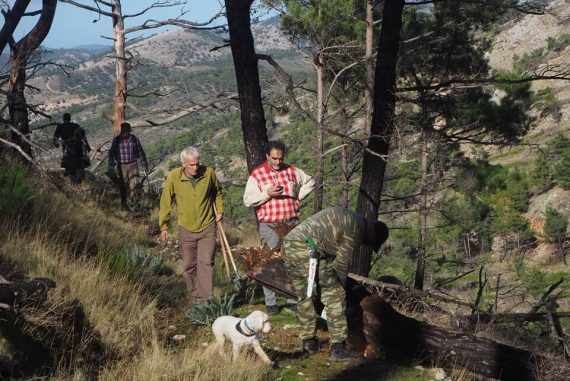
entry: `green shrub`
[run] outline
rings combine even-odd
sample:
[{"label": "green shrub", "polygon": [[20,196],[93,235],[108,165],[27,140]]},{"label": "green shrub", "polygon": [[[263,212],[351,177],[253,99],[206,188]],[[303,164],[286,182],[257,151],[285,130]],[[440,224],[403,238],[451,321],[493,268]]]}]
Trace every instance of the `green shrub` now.
[{"label": "green shrub", "polygon": [[534,106],[539,109],[546,111],[551,111],[558,110],[560,106],[559,101],[553,93],[551,89],[548,88],[539,90],[533,94],[531,98]]},{"label": "green shrub", "polygon": [[563,50],[568,46],[570,45],[570,34],[565,33],[558,37],[559,38],[548,37],[546,41],[547,41],[547,47],[549,51],[552,51],[559,52]]},{"label": "green shrub", "polygon": [[160,275],[167,275],[172,273],[172,270],[166,265],[165,261],[162,257],[156,256],[149,252],[148,248],[137,245],[132,246],[126,246],[118,250],[114,250],[102,247],[99,247],[98,253],[98,257],[102,259],[107,265],[112,273],[121,276],[125,276],[132,280],[136,280],[145,274]]},{"label": "green shrub", "polygon": [[560,152],[560,159],[554,167],[554,180],[556,184],[566,189],[570,189],[570,148],[566,148]]},{"label": "green shrub", "polygon": [[546,210],[545,217],[545,221],[544,232],[547,242],[554,243],[558,243],[565,239],[566,232],[568,225],[568,221],[552,207],[548,206]]},{"label": "green shrub", "polygon": [[549,189],[553,186],[553,164],[547,149],[542,148],[538,150],[536,159],[534,164],[534,168],[531,174],[531,183],[538,193],[543,192]]},{"label": "green shrub", "polygon": [[163,257],[157,256],[149,252],[148,248],[136,245],[126,249],[128,263],[133,267],[152,274],[155,275],[167,275],[172,273],[171,269],[167,265]]},{"label": "green shrub", "polygon": [[23,209],[31,205],[34,194],[33,186],[26,178],[25,172],[20,169],[9,169],[0,175],[0,214],[4,215],[17,214],[21,213]]},{"label": "green shrub", "polygon": [[203,303],[198,304],[187,310],[186,315],[191,324],[209,326],[220,316],[232,315],[234,304],[234,300],[236,295],[235,293],[230,295],[226,294],[222,297],[218,297],[213,295]]}]

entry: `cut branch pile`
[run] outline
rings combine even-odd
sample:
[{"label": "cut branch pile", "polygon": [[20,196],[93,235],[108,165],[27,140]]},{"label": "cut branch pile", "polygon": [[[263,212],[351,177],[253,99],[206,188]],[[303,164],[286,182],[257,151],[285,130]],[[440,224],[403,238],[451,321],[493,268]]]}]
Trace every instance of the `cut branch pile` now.
[{"label": "cut branch pile", "polygon": [[271,249],[266,246],[260,247],[251,247],[240,250],[240,256],[246,270],[247,276],[255,280],[265,286],[286,297],[297,299],[293,285],[287,275],[281,253],[279,249]]}]

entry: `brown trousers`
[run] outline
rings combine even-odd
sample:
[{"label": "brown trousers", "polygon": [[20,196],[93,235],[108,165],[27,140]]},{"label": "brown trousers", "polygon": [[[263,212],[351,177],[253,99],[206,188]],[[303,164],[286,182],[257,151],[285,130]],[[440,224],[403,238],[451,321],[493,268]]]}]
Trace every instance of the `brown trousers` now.
[{"label": "brown trousers", "polygon": [[214,258],[216,243],[216,223],[213,223],[201,232],[190,232],[179,226],[179,238],[182,256],[183,272],[189,297],[195,302],[200,302],[210,297],[213,289],[213,272]]},{"label": "brown trousers", "polygon": [[120,191],[122,204],[125,205],[130,195],[135,189],[139,182],[140,177],[137,160],[133,162],[124,164],[120,164],[119,169],[120,170],[119,174],[121,182]]}]

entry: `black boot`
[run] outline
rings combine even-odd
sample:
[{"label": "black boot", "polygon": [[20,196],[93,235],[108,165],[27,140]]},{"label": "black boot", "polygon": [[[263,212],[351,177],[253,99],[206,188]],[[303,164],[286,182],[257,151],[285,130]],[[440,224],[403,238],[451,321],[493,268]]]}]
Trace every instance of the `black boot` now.
[{"label": "black boot", "polygon": [[266,306],[268,315],[275,315],[279,313],[279,310],[277,305],[275,304],[276,305]]},{"label": "black boot", "polygon": [[345,342],[340,343],[336,343],[332,344],[328,359],[330,361],[345,361],[360,358],[360,354],[352,351],[348,348]]},{"label": "black boot", "polygon": [[303,352],[312,355],[316,354],[318,351],[318,343],[317,339],[315,337],[307,339],[303,339]]}]

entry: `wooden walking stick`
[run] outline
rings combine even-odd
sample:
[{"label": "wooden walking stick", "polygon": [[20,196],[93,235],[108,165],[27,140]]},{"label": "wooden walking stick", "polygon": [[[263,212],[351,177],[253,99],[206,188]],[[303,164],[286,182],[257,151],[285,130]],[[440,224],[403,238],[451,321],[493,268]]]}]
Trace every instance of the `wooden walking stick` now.
[{"label": "wooden walking stick", "polygon": [[[225,248],[229,257],[233,269],[236,275],[237,280],[240,280],[241,278],[233,257],[230,246],[221,221],[217,221],[218,230],[222,239],[222,242],[225,244]],[[216,207],[214,203],[214,210],[217,215],[218,213]]]},{"label": "wooden walking stick", "polygon": [[225,266],[226,274],[229,282],[231,279],[231,275],[229,266],[226,252],[225,248],[225,244],[223,240],[221,234],[221,232],[218,228],[218,237],[220,244],[224,262]]},{"label": "wooden walking stick", "polygon": [[234,260],[233,255],[230,248],[222,223],[221,224],[221,220],[218,224],[219,229],[224,242],[225,242],[226,248],[229,255],[230,261],[231,263],[237,278],[240,279],[241,277],[238,270]]}]

